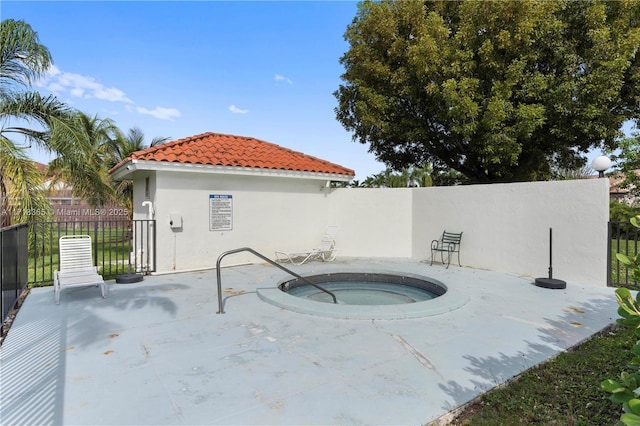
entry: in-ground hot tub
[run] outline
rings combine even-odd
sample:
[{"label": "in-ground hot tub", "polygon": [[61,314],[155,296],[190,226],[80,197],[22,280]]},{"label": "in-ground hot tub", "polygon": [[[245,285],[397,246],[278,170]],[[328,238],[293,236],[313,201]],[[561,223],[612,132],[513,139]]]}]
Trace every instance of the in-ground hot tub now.
[{"label": "in-ground hot tub", "polygon": [[[258,289],[258,295],[262,300],[288,310],[301,313],[335,318],[356,319],[395,319],[416,318],[446,313],[459,308],[468,302],[468,297],[461,293],[432,278],[402,273],[337,272],[310,276],[281,282],[276,289]],[[310,284],[309,282],[328,290],[331,294]],[[335,295],[337,303],[332,300]]]},{"label": "in-ground hot tub", "polygon": [[[303,277],[305,280],[296,279],[285,282],[278,286],[281,290],[293,296],[300,297],[319,302],[334,303],[333,297],[322,288],[334,294],[339,304],[356,305],[370,305],[374,306],[421,302],[438,297],[446,293],[447,289],[443,286],[428,280],[402,275],[363,273],[335,273]],[[314,286],[308,283],[318,284],[320,288]]]}]

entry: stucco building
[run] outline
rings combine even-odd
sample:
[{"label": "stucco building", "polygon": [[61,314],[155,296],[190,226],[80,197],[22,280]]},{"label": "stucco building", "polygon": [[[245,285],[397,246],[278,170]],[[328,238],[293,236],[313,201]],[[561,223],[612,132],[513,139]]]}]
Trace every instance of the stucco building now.
[{"label": "stucco building", "polygon": [[[134,153],[110,171],[116,179],[132,179],[134,186],[134,219],[154,218],[157,238],[156,269],[159,273],[215,267],[218,257],[225,251],[249,247],[273,259],[276,251],[296,251],[314,248],[327,226],[337,226],[338,263],[342,256],[429,259],[431,240],[440,236],[444,230],[464,233],[461,248],[461,264],[465,266],[538,277],[547,276],[549,263],[549,229],[553,228],[553,275],[564,280],[606,286],[607,235],[609,180],[605,179],[415,188],[335,188],[330,182],[349,182],[355,175],[354,170],[255,138],[211,133],[205,133]],[[251,254],[244,252],[225,257],[223,265],[261,261]]]}]

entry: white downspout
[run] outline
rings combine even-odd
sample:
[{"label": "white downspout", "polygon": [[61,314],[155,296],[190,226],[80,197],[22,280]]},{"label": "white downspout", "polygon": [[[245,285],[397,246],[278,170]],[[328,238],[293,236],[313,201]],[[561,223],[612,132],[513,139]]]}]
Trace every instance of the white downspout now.
[{"label": "white downspout", "polygon": [[155,213],[155,211],[153,207],[153,203],[150,201],[143,201],[141,206],[145,207],[145,205],[148,209],[148,213],[147,215],[149,220],[153,220]]},{"label": "white downspout", "polygon": [[[149,261],[152,257],[150,256],[155,256],[155,253],[150,253],[151,247],[146,247],[143,244],[143,251],[141,254],[141,258],[146,252],[146,256],[144,268],[148,272],[150,268]],[[148,210],[147,217],[149,221],[154,220],[155,212],[152,201],[143,201],[141,206],[145,207],[146,206]],[[153,223],[150,222],[149,225],[148,232],[153,233]],[[140,264],[142,265],[144,259],[140,258]]]}]

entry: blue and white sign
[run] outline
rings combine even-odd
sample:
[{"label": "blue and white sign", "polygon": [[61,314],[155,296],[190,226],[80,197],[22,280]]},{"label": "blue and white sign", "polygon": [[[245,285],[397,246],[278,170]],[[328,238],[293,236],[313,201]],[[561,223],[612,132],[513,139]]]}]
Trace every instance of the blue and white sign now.
[{"label": "blue and white sign", "polygon": [[209,227],[210,231],[230,231],[233,227],[233,200],[232,195],[209,194]]}]

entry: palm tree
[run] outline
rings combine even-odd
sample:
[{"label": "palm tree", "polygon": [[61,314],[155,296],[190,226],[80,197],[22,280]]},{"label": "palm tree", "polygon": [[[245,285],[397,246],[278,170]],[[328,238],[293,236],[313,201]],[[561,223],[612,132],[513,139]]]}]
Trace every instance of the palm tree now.
[{"label": "palm tree", "polygon": [[0,194],[1,208],[0,227],[8,226],[13,222],[20,223],[36,220],[47,220],[51,218],[51,208],[42,188],[43,178],[43,172],[25,155],[24,150],[17,147],[6,138],[0,138]]},{"label": "palm tree", "polygon": [[[117,197],[108,175],[108,168],[105,163],[109,154],[109,150],[120,131],[110,119],[101,119],[96,116],[92,117],[82,112],[76,112],[72,126],[57,124],[52,126],[51,147],[64,154],[49,162],[49,171],[53,176],[53,184],[61,181],[71,186],[73,194],[82,199],[94,207],[115,201]],[[73,154],[68,152],[70,147],[74,150]]]},{"label": "palm tree", "polygon": [[[128,133],[125,136],[122,132],[118,132],[117,137],[109,141],[109,146],[105,158],[105,165],[110,169],[128,157],[133,153],[150,147],[159,145],[170,140],[170,137],[154,137],[148,146],[145,142],[145,134],[140,128],[134,127],[129,129]],[[131,215],[133,211],[133,185],[131,181],[122,181],[120,182],[112,182],[119,205],[120,204],[126,207]]]},{"label": "palm tree", "polygon": [[421,166],[414,165],[408,169],[408,186],[413,187],[426,187],[433,186],[433,180],[431,176],[433,172],[433,170],[430,164],[425,164]]},{"label": "palm tree", "polygon": [[414,165],[399,172],[396,172],[388,168],[381,172],[367,177],[361,184],[362,187],[377,188],[391,188],[414,187],[420,187],[433,186],[433,182],[432,177],[433,171],[431,166],[427,164],[422,166]]},{"label": "palm tree", "polygon": [[[47,48],[39,42],[38,34],[25,22],[8,19],[0,22],[0,212],[12,214],[14,221],[29,219],[34,220],[36,215],[26,214],[32,212],[51,212],[50,206],[43,194],[43,176],[36,173],[24,150],[34,144],[50,150],[51,126],[68,126],[73,117],[72,110],[53,96],[44,96],[30,90],[32,82],[42,76],[52,64],[52,58]],[[4,214],[3,225],[10,223],[8,214]]]},{"label": "palm tree", "polygon": [[116,137],[111,140],[106,160],[110,169],[128,157],[134,152],[162,144],[170,140],[170,137],[154,137],[148,146],[145,142],[145,136],[143,131],[139,127],[134,127],[129,129],[128,133],[125,135],[119,132]]}]

